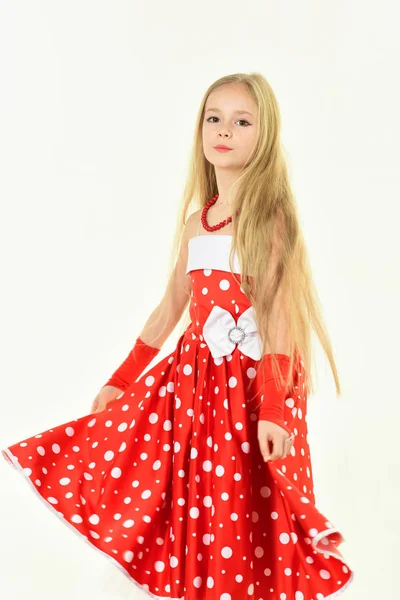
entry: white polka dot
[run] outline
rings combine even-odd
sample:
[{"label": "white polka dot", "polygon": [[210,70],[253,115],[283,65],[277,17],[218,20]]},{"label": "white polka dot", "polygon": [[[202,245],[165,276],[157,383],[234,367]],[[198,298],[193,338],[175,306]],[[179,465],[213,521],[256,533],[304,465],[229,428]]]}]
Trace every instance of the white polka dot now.
[{"label": "white polka dot", "polygon": [[132,562],[133,558],[134,555],[132,551],[128,550],[128,551],[123,552],[123,559],[127,562],[129,563]]},{"label": "white polka dot", "polygon": [[199,576],[198,576],[194,578],[193,583],[194,587],[199,588],[201,587],[202,583],[202,578]]},{"label": "white polka dot", "polygon": [[281,535],[280,533],[279,539],[282,544],[288,544],[290,540],[290,536],[286,533],[282,533]]},{"label": "white polka dot", "polygon": [[71,521],[74,523],[82,523],[83,521],[82,517],[80,515],[74,514],[73,516],[72,514]]},{"label": "white polka dot", "polygon": [[208,293],[208,289],[207,287],[203,287],[201,291],[203,295],[206,295]]},{"label": "white polka dot", "polygon": [[218,477],[222,477],[224,475],[225,471],[224,467],[222,465],[218,465],[215,470],[215,472]]},{"label": "white polka dot", "polygon": [[73,428],[71,427],[67,427],[65,430],[66,435],[70,437],[72,437],[73,436],[75,432]]},{"label": "white polka dot", "polygon": [[190,509],[190,513],[189,513],[191,518],[198,518],[199,516],[199,509],[197,507],[193,507]]},{"label": "white polka dot", "polygon": [[170,566],[173,568],[177,567],[179,563],[178,558],[174,556],[171,556],[170,559]]},{"label": "white polka dot", "polygon": [[156,561],[154,566],[156,571],[158,572],[162,572],[163,571],[165,567],[165,563],[162,561]]},{"label": "white polka dot", "polygon": [[300,591],[296,591],[295,596],[295,600],[304,600],[304,596],[302,592]]},{"label": "white polka dot", "polygon": [[330,574],[327,570],[323,569],[321,571],[320,569],[320,574],[321,578],[326,579],[324,580],[330,579],[331,575]]},{"label": "white polka dot", "polygon": [[61,479],[60,479],[59,483],[64,486],[68,485],[71,481],[69,478],[65,477]]},{"label": "white polka dot", "polygon": [[264,486],[260,488],[260,493],[262,497],[267,498],[271,496],[271,490],[268,486]]},{"label": "white polka dot", "polygon": [[249,442],[244,442],[241,444],[241,448],[243,452],[247,454],[250,453],[250,449],[251,449]]},{"label": "white polka dot", "polygon": [[134,521],[131,519],[129,519],[124,522],[123,523],[123,527],[127,528],[131,528],[134,524]]},{"label": "white polka dot", "polygon": [[228,381],[228,384],[230,388],[232,388],[236,387],[237,383],[237,378],[233,376],[231,376]]},{"label": "white polka dot", "polygon": [[89,517],[89,522],[93,525],[97,525],[100,521],[100,517],[96,514],[94,514]]},{"label": "white polka dot", "polygon": [[231,558],[231,557],[233,553],[232,549],[228,546],[226,546],[222,548],[221,553],[222,557],[227,558],[225,559]]},{"label": "white polka dot", "polygon": [[104,459],[107,461],[111,461],[114,457],[114,452],[112,451],[107,451],[104,455]]},{"label": "white polka dot", "polygon": [[222,279],[219,284],[220,289],[224,291],[228,290],[230,288],[230,284],[228,280],[226,279]]},{"label": "white polka dot", "polygon": [[150,386],[154,384],[155,380],[154,376],[150,375],[148,376],[147,376],[145,380],[145,384],[146,386]]},{"label": "white polka dot", "polygon": [[247,376],[252,379],[256,376],[256,371],[253,367],[249,367],[247,370]]},{"label": "white polka dot", "polygon": [[111,471],[111,476],[116,479],[120,478],[122,473],[121,469],[118,467],[114,467]]},{"label": "white polka dot", "polygon": [[192,366],[189,364],[185,364],[183,368],[183,373],[186,375],[190,375],[192,372]]}]

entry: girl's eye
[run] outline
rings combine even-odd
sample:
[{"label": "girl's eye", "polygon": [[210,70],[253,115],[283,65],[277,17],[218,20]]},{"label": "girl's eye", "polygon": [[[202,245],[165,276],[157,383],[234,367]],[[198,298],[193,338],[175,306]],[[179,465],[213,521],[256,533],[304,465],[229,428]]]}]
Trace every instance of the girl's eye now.
[{"label": "girl's eye", "polygon": [[[247,123],[246,127],[250,125],[251,124],[247,121],[243,119],[241,119],[237,120],[245,123]],[[212,116],[207,119],[207,122],[210,122],[210,119],[218,119],[218,117],[216,117]]]}]

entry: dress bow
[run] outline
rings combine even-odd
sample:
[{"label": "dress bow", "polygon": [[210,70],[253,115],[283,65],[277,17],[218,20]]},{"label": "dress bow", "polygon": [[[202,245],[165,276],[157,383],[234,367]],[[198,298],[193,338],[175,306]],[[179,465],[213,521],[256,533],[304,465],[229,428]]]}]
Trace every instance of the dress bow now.
[{"label": "dress bow", "polygon": [[254,317],[254,309],[252,305],[241,314],[236,322],[232,314],[227,310],[215,304],[208,316],[203,328],[203,336],[214,358],[219,358],[230,354],[235,348],[237,344],[241,352],[246,355],[255,360],[261,360],[261,342]]}]

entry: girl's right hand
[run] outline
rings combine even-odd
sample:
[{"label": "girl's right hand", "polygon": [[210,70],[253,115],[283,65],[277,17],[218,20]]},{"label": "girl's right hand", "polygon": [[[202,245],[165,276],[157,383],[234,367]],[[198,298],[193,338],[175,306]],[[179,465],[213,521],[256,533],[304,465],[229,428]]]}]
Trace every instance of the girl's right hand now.
[{"label": "girl's right hand", "polygon": [[93,401],[90,413],[95,413],[102,412],[106,407],[109,402],[116,399],[116,397],[122,394],[122,390],[114,386],[108,385],[104,385]]}]

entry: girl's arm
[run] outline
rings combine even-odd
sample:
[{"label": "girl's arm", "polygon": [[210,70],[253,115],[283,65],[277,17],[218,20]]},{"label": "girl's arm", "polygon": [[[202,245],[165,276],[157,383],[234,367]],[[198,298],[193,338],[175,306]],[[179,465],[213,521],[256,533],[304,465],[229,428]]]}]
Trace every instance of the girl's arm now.
[{"label": "girl's arm", "polygon": [[188,241],[195,233],[195,228],[199,218],[197,210],[188,219],[185,225],[178,257],[174,268],[169,280],[164,294],[160,302],[150,315],[145,324],[140,334],[140,338],[149,345],[160,349],[164,343],[172,332],[179,321],[186,306],[190,298],[191,290],[191,275],[185,273],[187,265],[188,255]]},{"label": "girl's arm", "polygon": [[[188,242],[192,234],[194,220],[189,218],[184,229],[178,257],[163,297],[161,301],[148,318],[142,331],[125,360],[112,375],[104,386],[108,392],[111,386],[112,395],[104,400],[114,399],[115,393],[126,389],[132,381],[136,381],[146,367],[159,352],[163,344],[175,327],[181,316],[190,296],[190,275],[185,273],[187,264]],[[103,410],[104,404],[97,406],[99,401],[97,396],[93,408]]]}]

